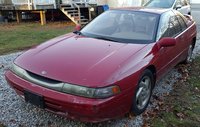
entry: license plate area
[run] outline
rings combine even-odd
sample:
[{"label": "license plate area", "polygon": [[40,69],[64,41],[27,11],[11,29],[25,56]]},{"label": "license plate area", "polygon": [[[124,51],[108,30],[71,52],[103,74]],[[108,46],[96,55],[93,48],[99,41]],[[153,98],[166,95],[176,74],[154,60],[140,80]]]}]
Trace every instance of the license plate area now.
[{"label": "license plate area", "polygon": [[24,91],[24,93],[25,101],[34,105],[40,108],[44,108],[43,109],[45,108],[44,102],[44,100],[43,96],[38,95],[28,91]]}]

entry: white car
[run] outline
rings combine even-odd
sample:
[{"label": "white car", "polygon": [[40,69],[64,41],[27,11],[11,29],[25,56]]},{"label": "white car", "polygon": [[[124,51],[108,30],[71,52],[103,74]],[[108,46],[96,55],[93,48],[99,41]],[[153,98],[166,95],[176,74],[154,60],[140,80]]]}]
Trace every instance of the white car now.
[{"label": "white car", "polygon": [[144,5],[146,7],[164,8],[174,9],[177,10],[183,14],[187,14],[191,15],[191,7],[188,0],[151,0]]}]

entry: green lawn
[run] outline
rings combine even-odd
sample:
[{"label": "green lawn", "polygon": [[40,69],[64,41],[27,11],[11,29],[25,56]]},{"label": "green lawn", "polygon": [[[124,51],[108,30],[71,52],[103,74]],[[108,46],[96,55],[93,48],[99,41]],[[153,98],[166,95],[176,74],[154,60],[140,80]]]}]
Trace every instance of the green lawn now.
[{"label": "green lawn", "polygon": [[184,67],[183,65],[178,67],[181,72],[183,73],[183,77],[187,77],[187,80],[185,81],[182,79],[178,82],[176,84],[173,91],[172,92],[164,101],[164,105],[159,108],[164,110],[158,112],[155,118],[150,119],[149,121],[151,126],[154,127],[200,127],[200,57],[197,57],[191,65],[188,65]]},{"label": "green lawn", "polygon": [[61,35],[68,33],[72,31],[73,31],[74,25],[69,23],[63,22],[59,22],[55,23],[48,23],[47,25],[43,26],[42,26],[38,23],[26,23],[18,24],[14,23],[4,24],[0,24],[0,55],[4,54],[8,54],[8,53],[20,51],[31,47],[35,45],[39,44],[45,41],[55,37]]}]

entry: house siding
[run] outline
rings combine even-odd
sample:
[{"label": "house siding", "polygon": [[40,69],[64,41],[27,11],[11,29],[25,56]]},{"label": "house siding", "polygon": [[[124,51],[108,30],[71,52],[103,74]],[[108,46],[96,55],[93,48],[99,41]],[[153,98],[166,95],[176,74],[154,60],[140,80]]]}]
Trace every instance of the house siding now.
[{"label": "house siding", "polygon": [[190,0],[191,4],[200,4],[200,0]]},{"label": "house siding", "polygon": [[147,2],[149,0],[107,0],[107,4],[111,7],[127,7],[136,6],[140,6]]}]

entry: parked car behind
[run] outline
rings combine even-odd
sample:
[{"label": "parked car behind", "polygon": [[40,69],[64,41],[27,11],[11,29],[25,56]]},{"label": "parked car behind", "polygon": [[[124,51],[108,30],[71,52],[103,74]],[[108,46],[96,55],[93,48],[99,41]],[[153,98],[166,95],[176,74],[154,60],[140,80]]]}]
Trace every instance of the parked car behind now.
[{"label": "parked car behind", "polygon": [[144,112],[148,105],[154,87],[157,81],[172,68],[180,62],[190,62],[192,58],[192,54],[196,41],[196,36],[197,32],[195,23],[190,16],[185,17],[180,13],[174,10],[164,9],[125,8],[120,9],[110,10],[100,15],[81,30],[58,37],[33,48],[24,53],[15,60],[11,69],[7,71],[5,75],[7,80],[10,85],[16,92],[20,96],[30,103],[46,110],[74,119],[90,122],[99,122],[124,116],[125,113],[131,112],[138,115]]},{"label": "parked car behind", "polygon": [[189,2],[187,1],[189,0],[151,0],[144,5],[145,7],[149,7],[164,8],[169,8],[177,10],[183,14],[186,14],[191,15],[191,7]]}]

